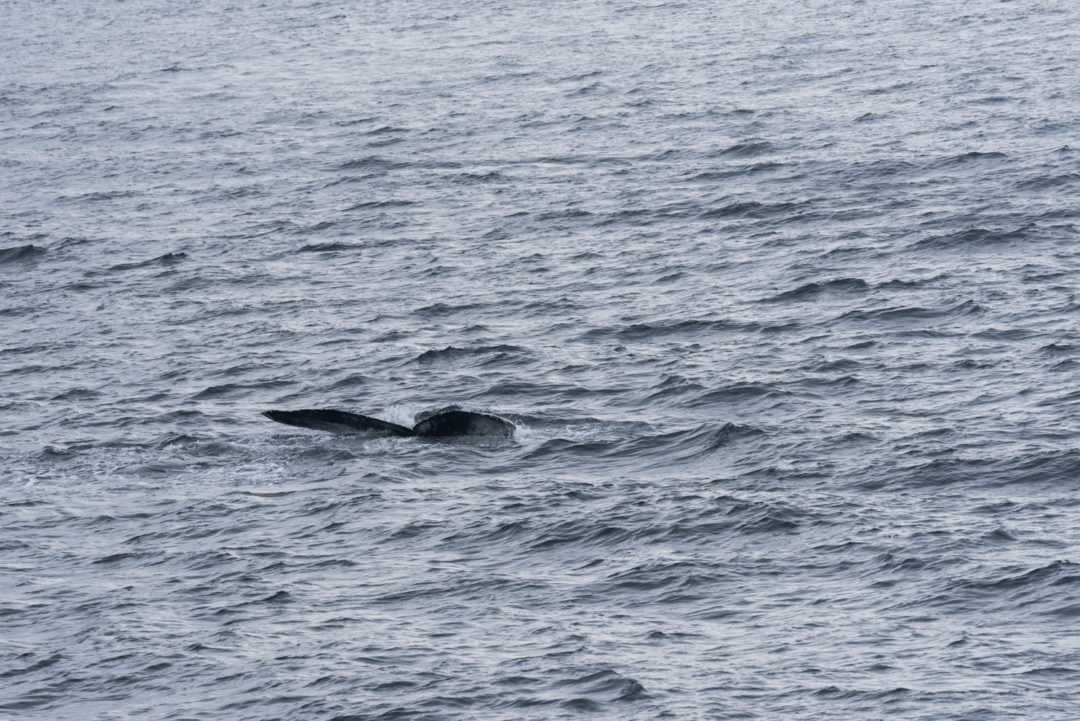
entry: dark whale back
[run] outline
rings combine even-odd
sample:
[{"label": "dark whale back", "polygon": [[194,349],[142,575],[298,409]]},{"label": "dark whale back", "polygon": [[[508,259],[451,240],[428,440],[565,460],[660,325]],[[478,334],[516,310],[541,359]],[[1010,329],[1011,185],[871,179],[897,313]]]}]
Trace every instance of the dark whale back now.
[{"label": "dark whale back", "polygon": [[437,413],[421,421],[414,426],[413,431],[416,435],[428,437],[476,436],[496,436],[509,437],[513,435],[514,427],[512,423],[492,415],[458,410],[451,410]]},{"label": "dark whale back", "polygon": [[393,436],[449,437],[464,436],[485,436],[512,437],[515,426],[510,422],[492,415],[459,410],[446,410],[437,412],[423,419],[411,429],[403,426],[367,416],[334,409],[305,409],[293,411],[269,410],[262,414],[277,422],[293,426],[337,433],[363,433],[372,435]]}]

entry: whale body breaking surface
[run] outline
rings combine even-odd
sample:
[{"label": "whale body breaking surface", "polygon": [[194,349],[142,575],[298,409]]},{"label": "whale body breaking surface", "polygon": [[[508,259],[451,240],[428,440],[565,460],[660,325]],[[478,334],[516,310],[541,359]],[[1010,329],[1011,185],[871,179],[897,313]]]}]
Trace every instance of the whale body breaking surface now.
[{"label": "whale body breaking surface", "polygon": [[372,435],[408,437],[437,437],[480,436],[513,437],[515,426],[511,422],[493,415],[455,409],[438,411],[422,419],[411,428],[372,417],[335,409],[303,409],[294,411],[272,410],[263,411],[263,415],[279,423],[316,430],[352,434],[362,433]]}]

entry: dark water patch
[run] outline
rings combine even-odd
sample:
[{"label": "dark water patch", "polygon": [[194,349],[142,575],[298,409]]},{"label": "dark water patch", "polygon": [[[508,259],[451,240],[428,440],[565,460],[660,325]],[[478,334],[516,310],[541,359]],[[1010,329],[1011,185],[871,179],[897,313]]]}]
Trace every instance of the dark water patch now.
[{"label": "dark water patch", "polygon": [[565,83],[569,82],[574,83],[593,78],[601,77],[604,73],[600,70],[590,70],[585,72],[571,74],[557,79],[556,82]]},{"label": "dark water patch", "polygon": [[434,580],[418,580],[410,584],[403,584],[396,590],[378,595],[372,600],[376,603],[389,605],[410,604],[424,604],[436,599],[445,598],[459,599],[467,604],[489,601],[500,592],[513,592],[529,594],[550,592],[550,586],[542,581],[487,574],[482,578],[463,573],[453,573],[450,578]]},{"label": "dark water patch", "polygon": [[5,264],[26,261],[39,258],[47,252],[44,248],[31,244],[4,248],[0,248],[0,264]]},{"label": "dark water patch", "polygon": [[735,403],[762,398],[773,398],[787,394],[781,390],[770,384],[758,383],[735,383],[706,391],[696,396],[685,405],[691,408],[708,407],[716,404]]},{"label": "dark water patch", "polygon": [[81,387],[75,387],[53,396],[51,400],[56,401],[72,400],[73,401],[85,401],[100,398],[102,394],[98,391]]},{"label": "dark water patch", "polygon": [[670,284],[682,281],[688,278],[688,274],[681,271],[676,272],[664,275],[656,280],[656,283],[661,284]]},{"label": "dark water patch", "polygon": [[280,590],[268,596],[255,601],[256,604],[268,604],[275,605],[293,603],[295,598],[288,591]]},{"label": "dark water patch", "polygon": [[910,321],[932,320],[952,316],[960,317],[979,314],[985,312],[984,308],[970,299],[950,307],[938,308],[930,308],[914,306],[904,307],[892,307],[869,310],[856,310],[845,313],[836,320],[852,320],[868,322],[899,323]]},{"label": "dark water patch", "polygon": [[921,169],[920,165],[912,161],[893,158],[861,161],[849,165],[844,165],[837,169],[837,175],[842,176],[844,180],[859,179],[874,182],[880,182],[886,179],[891,179],[895,176],[909,175]]},{"label": "dark water patch", "polygon": [[369,136],[393,134],[402,134],[410,131],[406,128],[398,127],[388,125],[365,131],[361,134]]},{"label": "dark water patch", "polygon": [[1029,191],[1032,190],[1040,190],[1056,188],[1066,188],[1080,184],[1080,173],[1065,173],[1054,175],[1044,175],[1032,178],[1027,178],[1016,182],[1015,187],[1019,190]]},{"label": "dark water patch", "polygon": [[464,172],[455,176],[454,180],[459,183],[468,184],[478,183],[482,184],[489,183],[499,183],[508,182],[509,178],[498,170],[492,170],[485,172]]},{"label": "dark water patch", "polygon": [[753,157],[776,152],[776,148],[771,143],[767,141],[755,139],[747,139],[711,154],[711,157],[716,157],[720,158],[729,157],[740,158]]},{"label": "dark water patch", "polygon": [[570,220],[580,220],[592,217],[592,213],[583,209],[570,207],[568,208],[562,208],[542,213],[537,218],[537,220],[546,222]]},{"label": "dark water patch", "polygon": [[721,319],[712,320],[696,319],[687,319],[683,320],[659,321],[648,323],[638,323],[621,328],[609,327],[591,329],[580,336],[578,340],[594,340],[609,337],[613,337],[623,341],[642,341],[661,338],[672,335],[685,335],[689,337],[710,333],[755,330],[756,325]]},{"label": "dark water patch", "polygon": [[[28,364],[11,368],[7,368],[0,370],[0,376],[34,375],[51,371],[61,371],[70,369],[73,366],[57,365],[48,365]],[[4,315],[1,310],[0,315]]]},{"label": "dark water patch", "polygon": [[973,333],[972,337],[988,340],[1007,341],[1015,341],[1027,339],[1035,336],[1038,334],[1031,330],[1023,328],[990,328]]},{"label": "dark water patch", "polygon": [[130,190],[116,190],[112,191],[94,191],[83,193],[76,195],[62,195],[57,198],[57,202],[72,202],[79,203],[83,202],[98,203],[114,200],[125,199],[135,197],[140,193]]},{"label": "dark water patch", "polygon": [[801,366],[801,369],[811,372],[818,373],[847,373],[858,370],[864,367],[864,363],[851,359],[837,359],[835,360],[817,360]]},{"label": "dark water patch", "polygon": [[932,236],[917,241],[912,245],[912,249],[922,249],[931,250],[935,249],[952,250],[991,248],[998,246],[1022,243],[1031,239],[1028,227],[1010,230],[997,229],[974,228],[942,235]]},{"label": "dark water patch", "polygon": [[568,96],[581,96],[604,95],[614,94],[617,90],[603,81],[597,81],[583,86],[567,93]]},{"label": "dark water patch", "polygon": [[1061,605],[1062,597],[1075,598],[1080,584],[1080,572],[1077,565],[1068,561],[1059,560],[1033,569],[1025,569],[1015,566],[1002,568],[982,577],[962,579],[949,584],[937,603],[974,611],[989,605],[1027,611],[1039,611],[1047,615],[1074,616],[1069,610],[1080,605],[1076,603]]},{"label": "dark water patch", "polygon": [[172,266],[187,258],[187,254],[183,252],[171,252],[145,261],[119,264],[108,267],[106,272],[118,272],[150,267],[167,267]]},{"label": "dark water patch", "polygon": [[433,520],[422,520],[420,521],[411,521],[389,533],[381,542],[394,542],[404,540],[409,540],[426,536],[431,536],[442,530],[445,526],[445,522]]},{"label": "dark water patch", "polygon": [[651,401],[681,396],[703,390],[703,386],[695,381],[679,375],[665,375],[660,381],[647,388],[647,400]]},{"label": "dark water patch", "polygon": [[0,316],[4,316],[14,318],[30,315],[34,314],[38,309],[34,306],[29,306],[0,308]]},{"label": "dark water patch", "polygon": [[983,534],[980,538],[981,541],[992,543],[1008,543],[1016,541],[1018,538],[1004,528],[998,528]]},{"label": "dark water patch", "polygon": [[227,396],[239,396],[248,395],[255,391],[266,390],[291,386],[293,382],[284,380],[280,381],[265,381],[251,384],[237,383],[232,383],[210,386],[190,397],[194,400],[203,400]]},{"label": "dark water patch", "polygon": [[971,512],[995,516],[1002,515],[1009,515],[1015,512],[1021,507],[1018,503],[1008,500],[1003,500],[981,505],[973,509]]},{"label": "dark water patch", "polygon": [[565,678],[552,684],[553,689],[571,690],[583,696],[562,703],[562,705],[578,711],[603,708],[599,703],[608,702],[631,702],[650,698],[643,685],[632,678],[624,676],[609,668],[589,672],[588,668],[579,670],[583,675]]},{"label": "dark water patch", "polygon": [[463,547],[467,545],[474,545],[481,548],[486,547],[490,544],[507,543],[536,533],[537,530],[524,521],[505,521],[492,526],[488,524],[475,524],[459,533],[452,533],[441,537],[440,542],[449,547]]},{"label": "dark water patch", "polygon": [[615,522],[599,522],[595,519],[575,518],[553,523],[539,532],[530,534],[528,549],[532,552],[545,552],[561,547],[570,547],[575,549],[601,547],[617,547],[631,540],[652,534],[647,530],[635,531]]},{"label": "dark water patch", "polygon": [[1057,606],[1043,613],[1043,615],[1052,616],[1068,619],[1072,619],[1080,617],[1080,602]]},{"label": "dark water patch", "polygon": [[365,171],[373,173],[386,173],[393,170],[397,170],[411,167],[412,163],[392,160],[379,156],[366,156],[350,160],[336,165],[329,169],[336,171]]},{"label": "dark water patch", "polygon": [[1066,682],[1080,680],[1080,669],[1070,667],[1058,666],[1047,666],[1045,667],[1029,669],[1023,672],[1024,676],[1035,678],[1041,678],[1049,680],[1059,680]]},{"label": "dark water patch", "polygon": [[612,437],[583,440],[556,438],[546,441],[528,452],[524,457],[529,460],[551,457],[574,457],[597,460],[605,459],[636,458],[642,463],[663,458],[665,463],[699,461],[711,454],[738,442],[763,437],[765,432],[755,427],[733,423],[715,424],[706,423],[694,428],[656,433],[644,433],[627,437]]},{"label": "dark water patch", "polygon": [[975,163],[979,163],[1004,160],[1008,157],[1006,154],[994,151],[988,152],[982,152],[973,151],[940,159],[933,165],[937,167],[950,167],[963,166]]},{"label": "dark water patch", "polygon": [[991,361],[987,361],[981,362],[970,359],[962,359],[949,364],[949,368],[960,371],[981,370],[990,369],[996,367],[999,363]]},{"label": "dark water patch", "polygon": [[658,152],[648,153],[636,157],[635,159],[642,161],[667,162],[693,157],[697,154],[687,149],[675,149],[669,148]]},{"label": "dark water patch", "polygon": [[632,165],[632,161],[628,158],[623,156],[596,154],[577,154],[553,155],[549,154],[512,161],[516,164],[568,166],[582,166],[599,168],[608,167],[628,167]]},{"label": "dark water patch", "polygon": [[742,176],[751,176],[776,171],[789,166],[783,163],[773,162],[761,162],[720,170],[712,170],[697,172],[685,178],[685,182],[694,183],[701,183],[726,180]]},{"label": "dark water patch", "polygon": [[335,120],[332,124],[338,127],[353,127],[370,123],[375,122],[379,119],[375,117],[362,117],[360,118],[351,118],[339,120]]},{"label": "dark water patch", "polygon": [[542,399],[557,396],[567,399],[623,395],[626,391],[620,387],[591,386],[574,383],[561,383],[550,381],[538,381],[524,380],[518,381],[508,380],[490,384],[481,391],[471,395],[469,399],[480,399],[489,397],[513,399],[516,404],[527,398]]},{"label": "dark water patch", "polygon": [[[713,515],[704,514],[702,521],[712,525],[720,521],[721,516],[732,524],[731,530],[738,534],[757,533],[766,534],[795,532],[805,525],[823,523],[816,512],[810,512],[785,503],[764,502],[734,499],[723,499],[711,509],[718,512]],[[699,523],[696,530],[700,532],[704,530]]]},{"label": "dark water patch", "polygon": [[296,227],[292,232],[298,235],[308,235],[320,233],[334,227],[337,223],[333,221],[321,221],[310,225]]},{"label": "dark water patch", "polygon": [[1080,477],[1080,449],[1071,448],[1067,449],[1020,454],[1005,464],[1002,474],[992,480],[998,483],[1010,484],[1015,483],[1040,483],[1057,484],[1067,479]]},{"label": "dark water patch", "polygon": [[604,597],[625,596],[631,599],[630,605],[635,606],[696,602],[708,598],[710,590],[713,594],[732,581],[729,574],[718,564],[704,564],[684,561],[669,563],[661,562],[637,566],[615,572],[592,586],[588,592]]},{"label": "dark water patch", "polygon": [[[372,343],[386,343],[401,340],[410,337],[408,333],[401,331],[388,331],[388,332],[380,334],[372,339]],[[320,345],[338,345],[347,341],[339,341],[325,342]]]},{"label": "dark water patch", "polygon": [[450,346],[440,349],[433,349],[422,352],[414,359],[416,363],[425,364],[430,364],[477,359],[480,365],[487,365],[505,363],[520,363],[531,354],[527,349],[513,345],[498,345],[494,346],[481,346],[469,348],[461,348]]},{"label": "dark water patch", "polygon": [[99,565],[112,565],[121,564],[126,565],[141,564],[146,561],[154,561],[150,565],[164,562],[165,558],[163,553],[139,552],[119,552],[96,559],[92,563]]},{"label": "dark water patch", "polygon": [[439,302],[416,308],[413,312],[417,315],[427,318],[444,318],[455,315],[466,314],[471,311],[475,312],[485,307],[485,304],[471,303],[457,305]]},{"label": "dark water patch", "polygon": [[984,454],[974,457],[958,457],[938,458],[894,474],[892,480],[904,484],[910,483],[922,486],[947,486],[955,484],[978,484],[982,486],[1038,485],[1043,484],[1053,487],[1080,473],[1080,450],[1070,449],[1021,453],[1002,459],[989,452],[989,447]]},{"label": "dark water patch", "polygon": [[697,202],[665,206],[657,208],[628,208],[603,215],[593,223],[591,227],[602,228],[612,226],[628,226],[640,228],[648,227],[659,221],[690,217],[697,213],[700,206]]},{"label": "dark water patch", "polygon": [[[347,463],[361,457],[361,453],[351,451],[345,448],[323,445],[307,445],[296,454],[297,459],[305,461],[328,463]],[[295,435],[301,435],[305,438],[313,438],[310,434],[298,430]],[[350,436],[350,440],[357,439],[363,440],[363,436]]]},{"label": "dark water patch", "polygon": [[387,200],[377,200],[365,201],[354,204],[346,208],[346,211],[368,210],[388,208],[395,208],[408,207],[416,205],[414,201],[399,199],[389,199]]},{"label": "dark water patch", "polygon": [[1024,273],[1021,280],[1026,283],[1041,283],[1047,281],[1056,280],[1067,277],[1069,273],[1065,271],[1029,271]]},{"label": "dark water patch", "polygon": [[951,276],[947,274],[942,274],[931,277],[913,280],[894,279],[880,283],[874,286],[877,289],[913,289],[931,286],[936,283],[948,280]]},{"label": "dark water patch", "polygon": [[602,457],[618,450],[621,442],[612,439],[598,440],[573,440],[565,438],[556,438],[545,441],[530,451],[523,458],[529,461],[549,457]]},{"label": "dark water patch", "polygon": [[605,258],[605,256],[599,253],[591,251],[585,251],[574,254],[569,259],[576,262],[594,260],[600,260]]},{"label": "dark water patch", "polygon": [[332,390],[357,387],[361,387],[369,384],[372,379],[364,374],[353,373],[335,382],[328,387]]},{"label": "dark water patch", "polygon": [[360,251],[363,247],[358,244],[343,242],[327,242],[321,243],[306,244],[295,250],[296,253],[331,253]]},{"label": "dark water patch", "polygon": [[764,203],[756,201],[741,201],[710,209],[700,213],[697,217],[701,219],[766,219],[790,215],[801,209],[810,207],[809,203],[784,202],[772,203]]},{"label": "dark water patch", "polygon": [[75,292],[86,292],[95,290],[99,290],[107,286],[107,284],[103,282],[99,283],[76,282],[63,286],[64,290],[69,290]]},{"label": "dark water patch", "polygon": [[868,290],[869,285],[866,281],[856,278],[841,278],[819,283],[815,282],[802,285],[795,289],[783,292],[771,297],[763,299],[759,302],[779,302],[813,300],[824,294],[831,293],[837,294],[862,292]]},{"label": "dark water patch", "polygon": [[[64,655],[60,653],[54,653],[44,658],[34,661],[27,666],[0,671],[0,678],[10,678],[17,677],[52,667],[64,659]],[[37,654],[31,653],[24,653],[17,656],[20,662],[32,661]]]},{"label": "dark water patch", "polygon": [[810,377],[802,378],[792,383],[792,387],[801,389],[815,393],[818,391],[834,391],[851,386],[857,385],[861,382],[859,377],[849,374],[826,377]]}]

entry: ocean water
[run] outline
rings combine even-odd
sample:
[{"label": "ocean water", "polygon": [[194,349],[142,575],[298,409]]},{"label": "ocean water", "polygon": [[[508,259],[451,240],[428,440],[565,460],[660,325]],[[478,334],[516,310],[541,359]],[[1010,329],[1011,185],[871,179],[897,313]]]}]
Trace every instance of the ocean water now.
[{"label": "ocean water", "polygon": [[[511,2],[507,1],[0,2],[0,483],[0,720],[695,719],[1075,719],[1080,713],[1080,203],[1080,8],[1064,0]],[[266,408],[338,407],[410,425],[416,414],[449,405],[498,414],[517,424],[515,438],[440,440],[332,435],[277,425],[259,415]]]}]

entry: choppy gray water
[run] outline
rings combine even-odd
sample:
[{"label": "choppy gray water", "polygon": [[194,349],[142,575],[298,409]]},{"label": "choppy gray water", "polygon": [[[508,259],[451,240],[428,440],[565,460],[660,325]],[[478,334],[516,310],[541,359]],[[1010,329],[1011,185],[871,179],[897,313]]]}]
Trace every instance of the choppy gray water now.
[{"label": "choppy gray water", "polygon": [[[617,3],[465,2],[59,3],[6,0],[0,6],[0,718],[23,719],[762,719],[1076,719],[1080,705],[1080,388],[1080,249],[1080,9],[1064,1]],[[410,424],[415,413],[451,404],[501,414],[519,425],[515,440],[441,442],[327,435],[275,425],[258,415],[265,408],[338,407]]]}]

